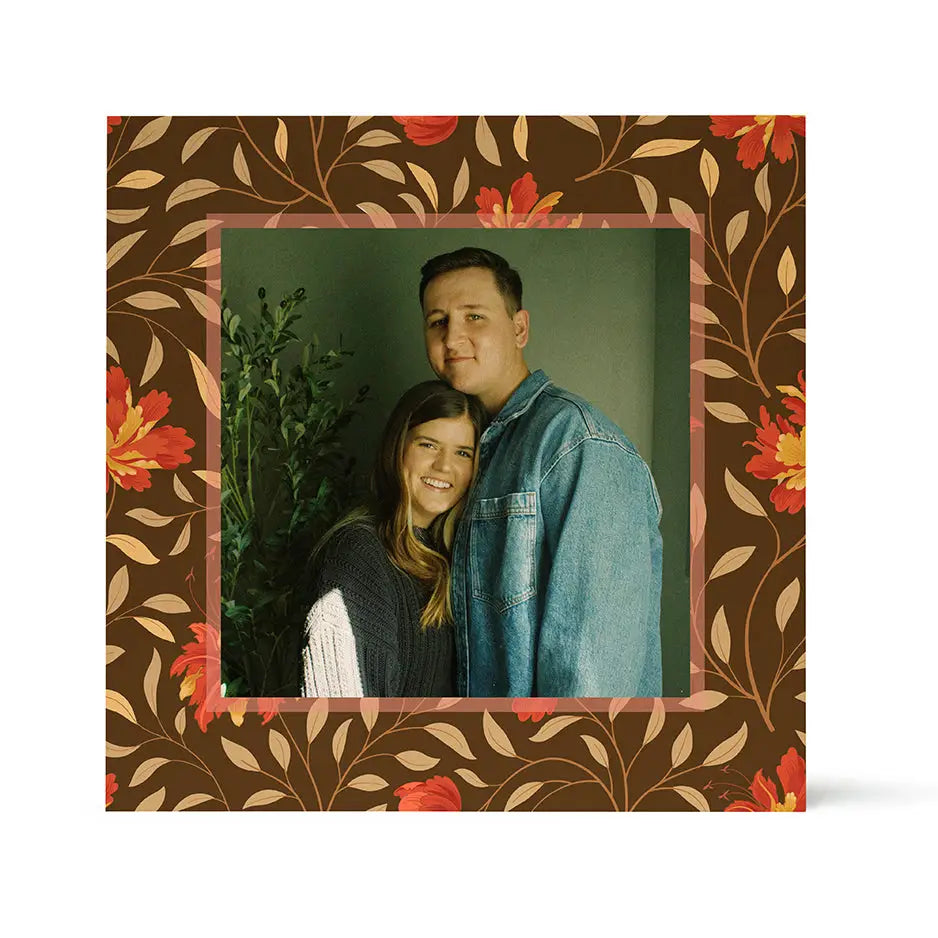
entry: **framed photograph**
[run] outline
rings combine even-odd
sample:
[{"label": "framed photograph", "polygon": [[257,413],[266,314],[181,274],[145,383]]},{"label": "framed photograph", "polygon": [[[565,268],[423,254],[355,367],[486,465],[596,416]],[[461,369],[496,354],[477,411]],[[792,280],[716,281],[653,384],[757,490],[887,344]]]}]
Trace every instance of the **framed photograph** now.
[{"label": "framed photograph", "polygon": [[[804,510],[805,492],[804,118],[739,116],[108,118],[107,552],[107,806],[113,810],[805,810]],[[578,496],[563,495],[554,529],[546,493],[492,488],[499,425],[546,391],[590,425],[589,438],[555,439],[557,421],[511,442],[511,461],[546,479],[569,451],[614,450],[642,473],[659,513],[650,525],[655,589],[636,588],[634,503],[615,463],[600,462],[587,498],[581,463]],[[395,437],[390,429],[408,390],[434,381],[482,402],[475,432],[455,446],[404,421]],[[423,265],[468,249],[503,259],[520,277],[518,298],[491,272],[506,318],[486,324],[484,302],[452,302],[433,285],[478,269],[479,260],[441,274]],[[375,583],[421,582],[412,605],[414,645],[366,643],[354,620],[384,607]],[[491,328],[524,356],[526,370],[499,399],[472,369],[486,369]],[[323,589],[324,557],[344,569],[361,562],[367,599],[350,614],[352,589]],[[389,539],[417,538],[414,556],[447,558],[445,586],[393,554]],[[382,513],[371,468],[387,450],[401,510]],[[536,545],[525,584],[507,583],[521,522]],[[495,509],[509,519],[479,549],[471,532],[491,521]],[[436,682],[408,681],[421,655],[435,656]],[[409,470],[409,445],[431,452],[432,470]],[[655,661],[654,684],[637,677],[636,647]],[[372,542],[392,565],[373,574],[362,558]],[[654,643],[635,646],[635,620]],[[655,619],[637,611],[649,594]]]}]

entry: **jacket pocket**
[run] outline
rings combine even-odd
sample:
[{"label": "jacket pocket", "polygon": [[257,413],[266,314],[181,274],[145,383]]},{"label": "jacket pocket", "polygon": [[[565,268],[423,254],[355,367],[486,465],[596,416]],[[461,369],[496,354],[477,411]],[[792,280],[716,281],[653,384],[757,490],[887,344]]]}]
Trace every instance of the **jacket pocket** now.
[{"label": "jacket pocket", "polygon": [[500,613],[533,597],[535,593],[536,492],[519,492],[495,498],[480,499],[473,508],[470,532],[470,563],[472,594],[474,598],[491,604]]}]

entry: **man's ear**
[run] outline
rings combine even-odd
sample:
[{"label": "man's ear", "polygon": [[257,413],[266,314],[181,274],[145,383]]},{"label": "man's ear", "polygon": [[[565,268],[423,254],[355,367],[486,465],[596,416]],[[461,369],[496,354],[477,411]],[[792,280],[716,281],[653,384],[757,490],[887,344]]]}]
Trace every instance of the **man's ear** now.
[{"label": "man's ear", "polygon": [[517,348],[522,349],[527,345],[529,337],[529,312],[525,309],[520,309],[514,314],[513,323],[515,334],[515,343]]}]

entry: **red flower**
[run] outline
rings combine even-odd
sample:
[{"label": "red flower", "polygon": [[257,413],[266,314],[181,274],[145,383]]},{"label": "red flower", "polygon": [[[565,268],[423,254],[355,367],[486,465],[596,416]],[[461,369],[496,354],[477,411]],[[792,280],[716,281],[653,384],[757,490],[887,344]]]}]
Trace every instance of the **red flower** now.
[{"label": "red flower", "polygon": [[[770,421],[768,411],[764,406],[760,407],[761,428],[756,430],[757,441],[746,441],[745,445],[752,446],[759,450],[759,454],[752,457],[746,465],[746,469],[758,479],[778,481],[778,485],[773,489],[770,498],[777,511],[794,514],[805,506],[806,470],[805,384],[803,370],[798,376],[800,389],[792,386],[778,386],[778,390],[788,392],[793,395],[782,399],[791,412],[788,419],[778,416],[775,422]],[[793,424],[801,427],[800,432]]]},{"label": "red flower", "polygon": [[727,806],[726,811],[773,812],[805,811],[806,795],[806,771],[805,760],[795,752],[794,747],[790,747],[787,753],[783,755],[777,770],[777,775],[782,787],[783,801],[779,800],[778,792],[773,780],[765,778],[761,769],[757,771],[750,788],[754,800],[738,800]]},{"label": "red flower", "polygon": [[113,802],[113,795],[119,787],[114,773],[108,773],[106,776],[106,796],[105,807],[110,806]]},{"label": "red flower", "polygon": [[113,126],[120,125],[123,119],[119,116],[107,116],[107,132],[109,135],[112,131]]},{"label": "red flower", "polygon": [[538,722],[547,714],[552,714],[557,704],[557,698],[515,698],[512,703],[512,710],[517,714],[520,721],[526,721],[529,717],[532,722]]},{"label": "red flower", "polygon": [[405,134],[411,141],[420,146],[429,146],[441,142],[449,137],[455,130],[458,120],[458,116],[395,116],[394,120],[403,126]]},{"label": "red flower", "polygon": [[[206,689],[206,680],[205,671],[208,658],[217,659],[220,653],[218,631],[205,623],[195,623],[189,626],[197,638],[194,642],[183,645],[183,653],[175,659],[170,668],[170,676],[185,673],[185,677],[181,683],[179,697],[181,701],[189,697],[189,705],[196,706],[195,719],[204,733],[216,713],[207,710],[205,705]],[[231,717],[235,720],[235,712]]]},{"label": "red flower", "polygon": [[568,224],[565,215],[551,224],[546,217],[562,196],[561,191],[555,191],[539,199],[536,184],[531,173],[527,172],[512,184],[506,206],[499,190],[482,186],[475,200],[478,207],[477,216],[484,227],[506,228],[563,227],[578,228],[582,220],[582,213]]},{"label": "red flower", "polygon": [[710,130],[714,135],[730,139],[741,137],[738,145],[737,158],[746,169],[755,169],[765,158],[767,144],[771,141],[771,150],[780,163],[786,162],[793,155],[794,133],[805,136],[805,116],[713,116]]},{"label": "red flower", "polygon": [[395,790],[394,794],[401,799],[399,811],[461,811],[461,797],[455,784],[449,777],[435,776],[424,782],[410,782]]},{"label": "red flower", "polygon": [[151,391],[133,407],[130,383],[120,367],[112,366],[107,373],[107,397],[106,420],[107,428],[106,485],[109,489],[111,478],[123,488],[141,491],[151,486],[149,469],[160,468],[173,469],[192,459],[184,451],[195,445],[183,428],[167,426],[154,429],[155,424],[167,414],[172,399],[164,392]]},{"label": "red flower", "polygon": [[258,711],[262,717],[262,725],[266,725],[274,716],[278,714],[283,698],[258,698],[257,702],[258,706]]}]

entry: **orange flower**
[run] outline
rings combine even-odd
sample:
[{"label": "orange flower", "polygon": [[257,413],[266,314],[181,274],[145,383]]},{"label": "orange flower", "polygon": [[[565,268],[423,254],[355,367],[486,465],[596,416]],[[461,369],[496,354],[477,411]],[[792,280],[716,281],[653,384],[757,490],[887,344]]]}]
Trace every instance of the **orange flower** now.
[{"label": "orange flower", "polygon": [[262,717],[262,725],[266,725],[273,717],[279,713],[280,706],[284,698],[257,698],[258,711]]},{"label": "orange flower", "polygon": [[[170,668],[170,676],[186,673],[180,685],[180,701],[189,698],[189,704],[196,707],[195,718],[203,733],[216,714],[206,709],[206,679],[205,672],[207,660],[218,658],[220,653],[218,631],[205,623],[195,623],[189,626],[196,637],[195,641],[183,645],[183,653],[175,659]],[[233,710],[232,718],[237,724],[238,706],[230,706],[228,710]]]},{"label": "orange flower", "polygon": [[410,782],[395,790],[394,794],[401,799],[399,811],[461,811],[461,797],[455,784],[449,777],[435,776],[424,782]]},{"label": "orange flower", "polygon": [[106,796],[105,807],[110,806],[113,802],[113,795],[119,787],[117,782],[115,773],[108,773],[106,776]]},{"label": "orange flower", "polygon": [[483,186],[474,200],[478,206],[477,216],[484,227],[506,228],[563,227],[578,228],[582,220],[582,213],[568,224],[565,215],[551,224],[546,217],[562,196],[563,192],[555,191],[539,199],[536,184],[531,173],[527,172],[512,184],[506,206],[499,190]]},{"label": "orange flower", "polygon": [[512,703],[512,710],[517,714],[520,721],[526,721],[529,717],[532,722],[538,722],[547,714],[552,714],[557,704],[557,698],[515,698]]},{"label": "orange flower", "polygon": [[158,468],[173,469],[192,459],[184,451],[195,445],[182,428],[167,426],[154,429],[155,424],[167,414],[172,399],[164,392],[151,391],[133,407],[130,383],[120,367],[112,366],[107,375],[107,398],[106,421],[107,427],[106,484],[109,489],[111,478],[123,488],[141,491],[151,486],[149,469]]},{"label": "orange flower", "polygon": [[737,158],[746,169],[754,169],[764,160],[767,146],[771,139],[771,150],[780,163],[786,162],[793,155],[794,133],[805,136],[805,116],[713,116],[710,130],[714,135],[731,139],[739,137]]},{"label": "orange flower", "polygon": [[403,126],[405,134],[411,141],[420,146],[429,146],[441,142],[449,137],[455,130],[458,120],[458,116],[447,116],[443,117],[431,116],[395,116],[394,120]]},{"label": "orange flower", "polygon": [[[770,421],[768,411],[764,406],[760,407],[761,428],[756,430],[757,441],[746,441],[745,445],[752,446],[759,450],[759,454],[752,457],[746,465],[746,469],[758,479],[778,481],[778,485],[773,489],[770,498],[777,511],[794,514],[805,506],[806,470],[805,386],[804,374],[802,370],[798,376],[800,389],[792,386],[778,386],[778,390],[788,392],[793,396],[782,398],[790,413],[789,418],[777,417],[775,422]],[[800,425],[800,431],[793,425]]]},{"label": "orange flower", "polygon": [[727,806],[726,811],[771,812],[805,812],[806,796],[806,771],[805,760],[798,755],[794,747],[790,747],[786,754],[782,756],[780,763],[777,768],[777,775],[782,787],[783,800],[779,800],[778,792],[773,780],[765,778],[761,769],[757,771],[750,788],[754,800],[738,800]]},{"label": "orange flower", "polygon": [[113,127],[114,126],[118,125],[122,122],[122,118],[119,116],[107,116],[107,133],[111,134]]}]

